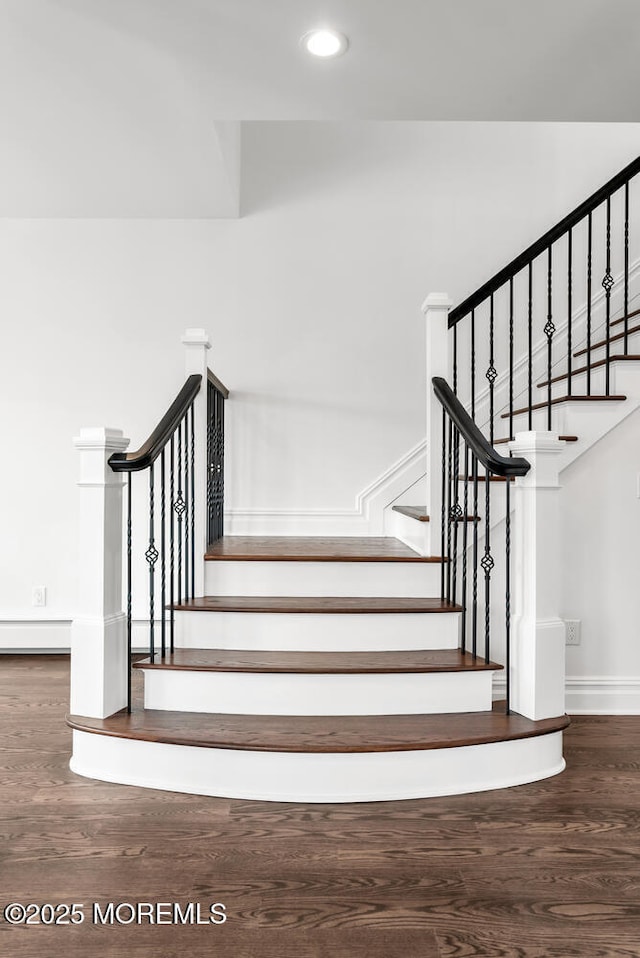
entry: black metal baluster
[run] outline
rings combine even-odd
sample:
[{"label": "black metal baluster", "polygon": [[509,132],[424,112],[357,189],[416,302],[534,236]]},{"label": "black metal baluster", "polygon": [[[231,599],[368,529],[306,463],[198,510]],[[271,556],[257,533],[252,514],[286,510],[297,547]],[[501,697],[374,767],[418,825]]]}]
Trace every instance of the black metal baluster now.
[{"label": "black metal baluster", "polygon": [[587,371],[586,394],[591,396],[591,343],[592,281],[592,213],[588,213],[587,262]]},{"label": "black metal baluster", "polygon": [[602,283],[605,293],[606,321],[606,346],[605,369],[605,394],[610,395],[610,303],[611,291],[614,284],[614,280],[611,271],[611,201],[609,196],[606,202],[606,271]]},{"label": "black metal baluster", "polygon": [[567,336],[567,369],[568,373],[567,384],[567,392],[570,397],[572,394],[572,249],[573,245],[572,238],[572,229],[569,229],[568,236],[568,300],[567,305],[568,313]]},{"label": "black metal baluster", "polygon": [[177,430],[178,441],[177,460],[177,482],[178,488],[174,508],[175,513],[177,517],[177,566],[176,570],[177,586],[177,604],[181,606],[182,600],[182,531],[183,515],[185,508],[184,501],[182,495],[182,433],[181,424],[179,424]]},{"label": "black metal baluster", "polygon": [[447,562],[446,585],[446,597],[448,602],[451,602],[451,553],[452,523],[451,519],[453,495],[453,484],[454,480],[453,469],[453,437],[452,433],[453,425],[451,419],[447,418],[447,438],[448,460],[447,509],[447,550],[446,554]]},{"label": "black metal baluster", "polygon": [[475,335],[475,310],[471,310],[471,315],[471,416],[473,420],[475,417],[476,373]]},{"label": "black metal baluster", "polygon": [[160,459],[161,471],[161,490],[160,494],[161,506],[161,545],[160,549],[161,571],[161,655],[164,660],[166,653],[166,540],[166,500],[165,477],[165,449],[163,448]]},{"label": "black metal baluster", "polygon": [[127,627],[127,660],[128,664],[127,677],[127,712],[131,714],[132,703],[131,684],[132,662],[132,472],[127,472],[127,521],[126,525],[127,533]]},{"label": "black metal baluster", "polygon": [[145,554],[149,567],[149,631],[150,659],[152,663],[155,659],[155,611],[154,607],[155,591],[155,566],[158,556],[158,552],[155,546],[154,519],[155,508],[154,481],[154,463],[149,468],[149,544]]},{"label": "black metal baluster", "polygon": [[445,570],[446,566],[445,553],[446,527],[446,464],[447,460],[446,439],[446,414],[443,406],[442,413],[442,488],[441,493],[442,497],[441,506],[441,600],[444,601],[445,597]]},{"label": "black metal baluster", "polygon": [[513,431],[514,381],[514,280],[512,276],[509,283],[509,438],[513,439],[514,435]]},{"label": "black metal baluster", "polygon": [[175,552],[174,529],[175,507],[174,493],[175,479],[175,433],[171,436],[170,445],[170,516],[169,530],[170,536],[170,572],[169,576],[170,588],[170,652],[174,653],[174,597],[175,575]]},{"label": "black metal baluster", "polygon": [[505,638],[506,642],[505,653],[506,707],[506,713],[510,714],[511,710],[510,705],[511,700],[510,691],[511,687],[510,680],[511,645],[511,582],[510,557],[511,545],[510,482],[507,478],[506,487],[506,507],[505,530],[505,582],[506,586],[505,605]]},{"label": "black metal baluster", "polygon": [[190,408],[191,412],[190,419],[190,446],[191,490],[191,597],[195,597],[195,426],[194,419],[195,411],[193,402]]},{"label": "black metal baluster", "polygon": [[189,481],[189,451],[187,421],[188,411],[186,411],[181,423],[181,428],[183,432],[183,441],[184,457],[183,461],[184,473],[183,477],[184,489],[184,503],[185,507],[183,527],[184,541],[183,549],[184,563],[184,595],[187,601],[190,597],[189,593],[190,571],[190,560],[189,537],[190,522],[189,511],[190,498]]},{"label": "black metal baluster", "polygon": [[494,363],[494,297],[491,293],[490,302],[490,321],[489,344],[490,355],[489,360],[489,366],[486,373],[486,377],[489,383],[489,403],[490,407],[489,418],[490,444],[493,445],[494,439],[494,386],[497,375]]},{"label": "black metal baluster", "polygon": [[494,561],[490,550],[490,475],[488,471],[485,471],[485,483],[486,487],[485,494],[485,548],[483,557],[480,563],[485,575],[484,593],[485,597],[485,661],[487,664],[490,660],[490,613],[491,609],[490,598],[490,576],[494,565]]},{"label": "black metal baluster", "polygon": [[469,518],[468,511],[468,498],[469,464],[468,445],[465,440],[464,447],[464,476],[463,509],[462,507],[463,517],[462,569],[461,600],[462,611],[461,618],[461,646],[463,651],[466,651],[467,611],[467,555]]},{"label": "black metal baluster", "polygon": [[207,472],[206,481],[207,525],[207,545],[211,544],[214,540],[213,494],[213,477],[212,473],[213,457],[213,388],[210,382],[207,385]]},{"label": "black metal baluster", "polygon": [[552,290],[552,275],[553,271],[552,256],[552,246],[549,246],[548,251],[547,278],[547,320],[543,330],[547,338],[547,378],[548,382],[547,389],[547,429],[551,431],[552,409],[552,387],[551,383],[552,373],[552,344],[555,327],[553,321]]},{"label": "black metal baluster", "polygon": [[528,429],[532,431],[532,407],[533,403],[532,392],[532,381],[533,377],[532,368],[533,344],[533,262],[530,262],[528,268],[528,375]]},{"label": "black metal baluster", "polygon": [[224,533],[224,447],[225,401],[223,396],[219,392],[219,406],[218,443],[219,459],[218,482],[218,537],[222,537]]},{"label": "black metal baluster", "polygon": [[458,348],[457,339],[458,327],[456,322],[453,328],[453,391],[457,396],[457,382]]},{"label": "black metal baluster", "polygon": [[472,655],[477,656],[477,617],[478,595],[478,460],[475,454],[472,454],[473,466],[473,546],[472,565],[473,569],[472,578]]},{"label": "black metal baluster", "polygon": [[451,518],[453,525],[452,577],[451,601],[455,604],[457,600],[457,586],[458,534],[459,524],[462,518],[462,512],[459,501],[459,493],[460,477],[459,466],[460,434],[455,424],[453,427],[454,449],[454,462],[453,469],[456,479],[454,489],[454,499]]},{"label": "black metal baluster", "polygon": [[628,355],[628,316],[629,294],[629,191],[630,185],[628,180],[625,185],[624,200],[625,219],[624,230],[624,354]]}]

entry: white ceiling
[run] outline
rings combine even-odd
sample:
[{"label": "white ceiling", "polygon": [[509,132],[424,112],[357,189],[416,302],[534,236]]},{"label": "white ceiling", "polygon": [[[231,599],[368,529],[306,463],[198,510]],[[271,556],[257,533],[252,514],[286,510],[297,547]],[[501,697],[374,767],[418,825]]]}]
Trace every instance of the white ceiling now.
[{"label": "white ceiling", "polygon": [[[6,215],[216,215],[234,204],[210,170],[220,167],[220,138],[213,121],[293,119],[640,120],[640,0],[219,0],[0,0],[0,211]],[[300,48],[298,38],[312,26],[331,23],[350,37],[349,53],[333,61],[312,60]]]}]

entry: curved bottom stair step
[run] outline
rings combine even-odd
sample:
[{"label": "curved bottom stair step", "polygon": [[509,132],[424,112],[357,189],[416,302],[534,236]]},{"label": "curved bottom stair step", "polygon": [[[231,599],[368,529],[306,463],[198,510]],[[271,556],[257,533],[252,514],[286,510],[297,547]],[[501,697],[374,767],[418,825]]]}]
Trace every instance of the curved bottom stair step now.
[{"label": "curved bottom stair step", "polygon": [[151,662],[147,659],[134,665],[145,673],[145,708],[175,711],[262,715],[385,715],[487,711],[492,707],[492,676],[501,666],[457,649],[366,652],[323,652],[185,649]]},{"label": "curved bottom stair step", "polygon": [[206,715],[146,710],[99,719],[68,715],[67,722],[74,731],[73,772],[101,780],[198,794],[278,801],[343,802],[414,798],[479,791],[535,781],[563,771],[562,732],[570,720],[565,716],[534,722],[515,714],[505,715],[500,704],[492,711],[470,715],[326,716],[282,716]]}]

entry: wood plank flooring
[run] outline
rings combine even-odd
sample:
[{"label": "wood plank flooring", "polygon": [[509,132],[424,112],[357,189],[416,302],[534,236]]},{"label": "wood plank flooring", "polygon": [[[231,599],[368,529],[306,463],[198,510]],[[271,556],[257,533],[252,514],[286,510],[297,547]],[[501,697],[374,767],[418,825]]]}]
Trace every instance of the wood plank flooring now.
[{"label": "wood plank flooring", "polygon": [[[167,925],[11,927],[0,918],[1,958],[305,958],[637,958],[640,954],[640,716],[576,717],[565,735],[568,771],[550,780],[506,790],[438,799],[350,805],[299,805],[212,799],[100,783],[77,777],[68,768],[71,732],[63,723],[68,701],[68,658],[61,656],[0,656],[0,897],[2,906],[12,902],[225,902],[229,921],[220,926]],[[134,676],[137,695],[141,676]]]}]

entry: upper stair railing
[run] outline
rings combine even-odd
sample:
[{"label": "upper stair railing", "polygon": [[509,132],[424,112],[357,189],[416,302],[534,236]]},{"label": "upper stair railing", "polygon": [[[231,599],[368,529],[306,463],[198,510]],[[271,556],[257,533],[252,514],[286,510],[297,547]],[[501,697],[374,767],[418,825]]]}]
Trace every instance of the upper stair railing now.
[{"label": "upper stair railing", "polygon": [[[169,409],[143,445],[136,452],[116,452],[109,458],[108,463],[113,472],[126,474],[125,518],[126,534],[126,613],[128,673],[127,708],[131,712],[131,673],[134,573],[134,544],[143,537],[134,535],[132,481],[134,472],[147,472],[147,505],[143,515],[137,517],[138,528],[147,530],[144,557],[147,563],[148,645],[150,658],[153,662],[158,651],[162,658],[174,651],[174,607],[196,595],[196,564],[203,561],[196,535],[196,499],[199,483],[196,471],[196,419],[195,404],[202,385],[202,374],[191,374]],[[207,455],[206,516],[208,545],[223,535],[224,448],[224,403],[230,393],[211,371],[207,369]]]},{"label": "upper stair railing", "polygon": [[[527,475],[530,469],[530,463],[524,458],[503,457],[493,449],[443,378],[434,376],[432,383],[435,395],[442,407],[442,474],[441,553],[445,560],[441,566],[441,599],[462,606],[461,625],[461,648],[475,655],[483,654],[487,664],[491,658],[491,616],[503,613],[505,636],[506,711],[511,710],[511,479]],[[504,480],[505,512],[505,543],[499,560],[504,572],[504,604],[492,602],[492,574],[498,557],[491,541],[491,481],[493,477]],[[482,555],[479,557],[479,524],[481,520],[484,529]],[[484,480],[484,495],[480,496],[479,485]],[[484,579],[479,598],[479,575]],[[469,550],[471,554],[471,569],[467,568]],[[479,465],[484,471],[479,475]]]},{"label": "upper stair railing", "polygon": [[[628,355],[629,338],[639,327],[630,327],[631,286],[630,250],[632,223],[631,182],[640,170],[640,156],[592,195],[448,314],[448,323],[453,335],[453,387],[474,420],[486,424],[491,444],[514,437],[514,419],[526,415],[526,428],[532,430],[535,410],[544,410],[545,429],[552,429],[552,406],[566,398],[612,398],[610,365],[617,355]],[[498,438],[497,415],[508,421],[508,435]],[[595,369],[602,372],[602,381],[596,386]],[[541,401],[534,395],[537,388],[544,390]],[[578,386],[575,378],[584,375],[584,383]],[[611,351],[616,343],[622,352]],[[585,357],[579,364],[575,356]],[[611,319],[617,310],[621,316]]]}]

